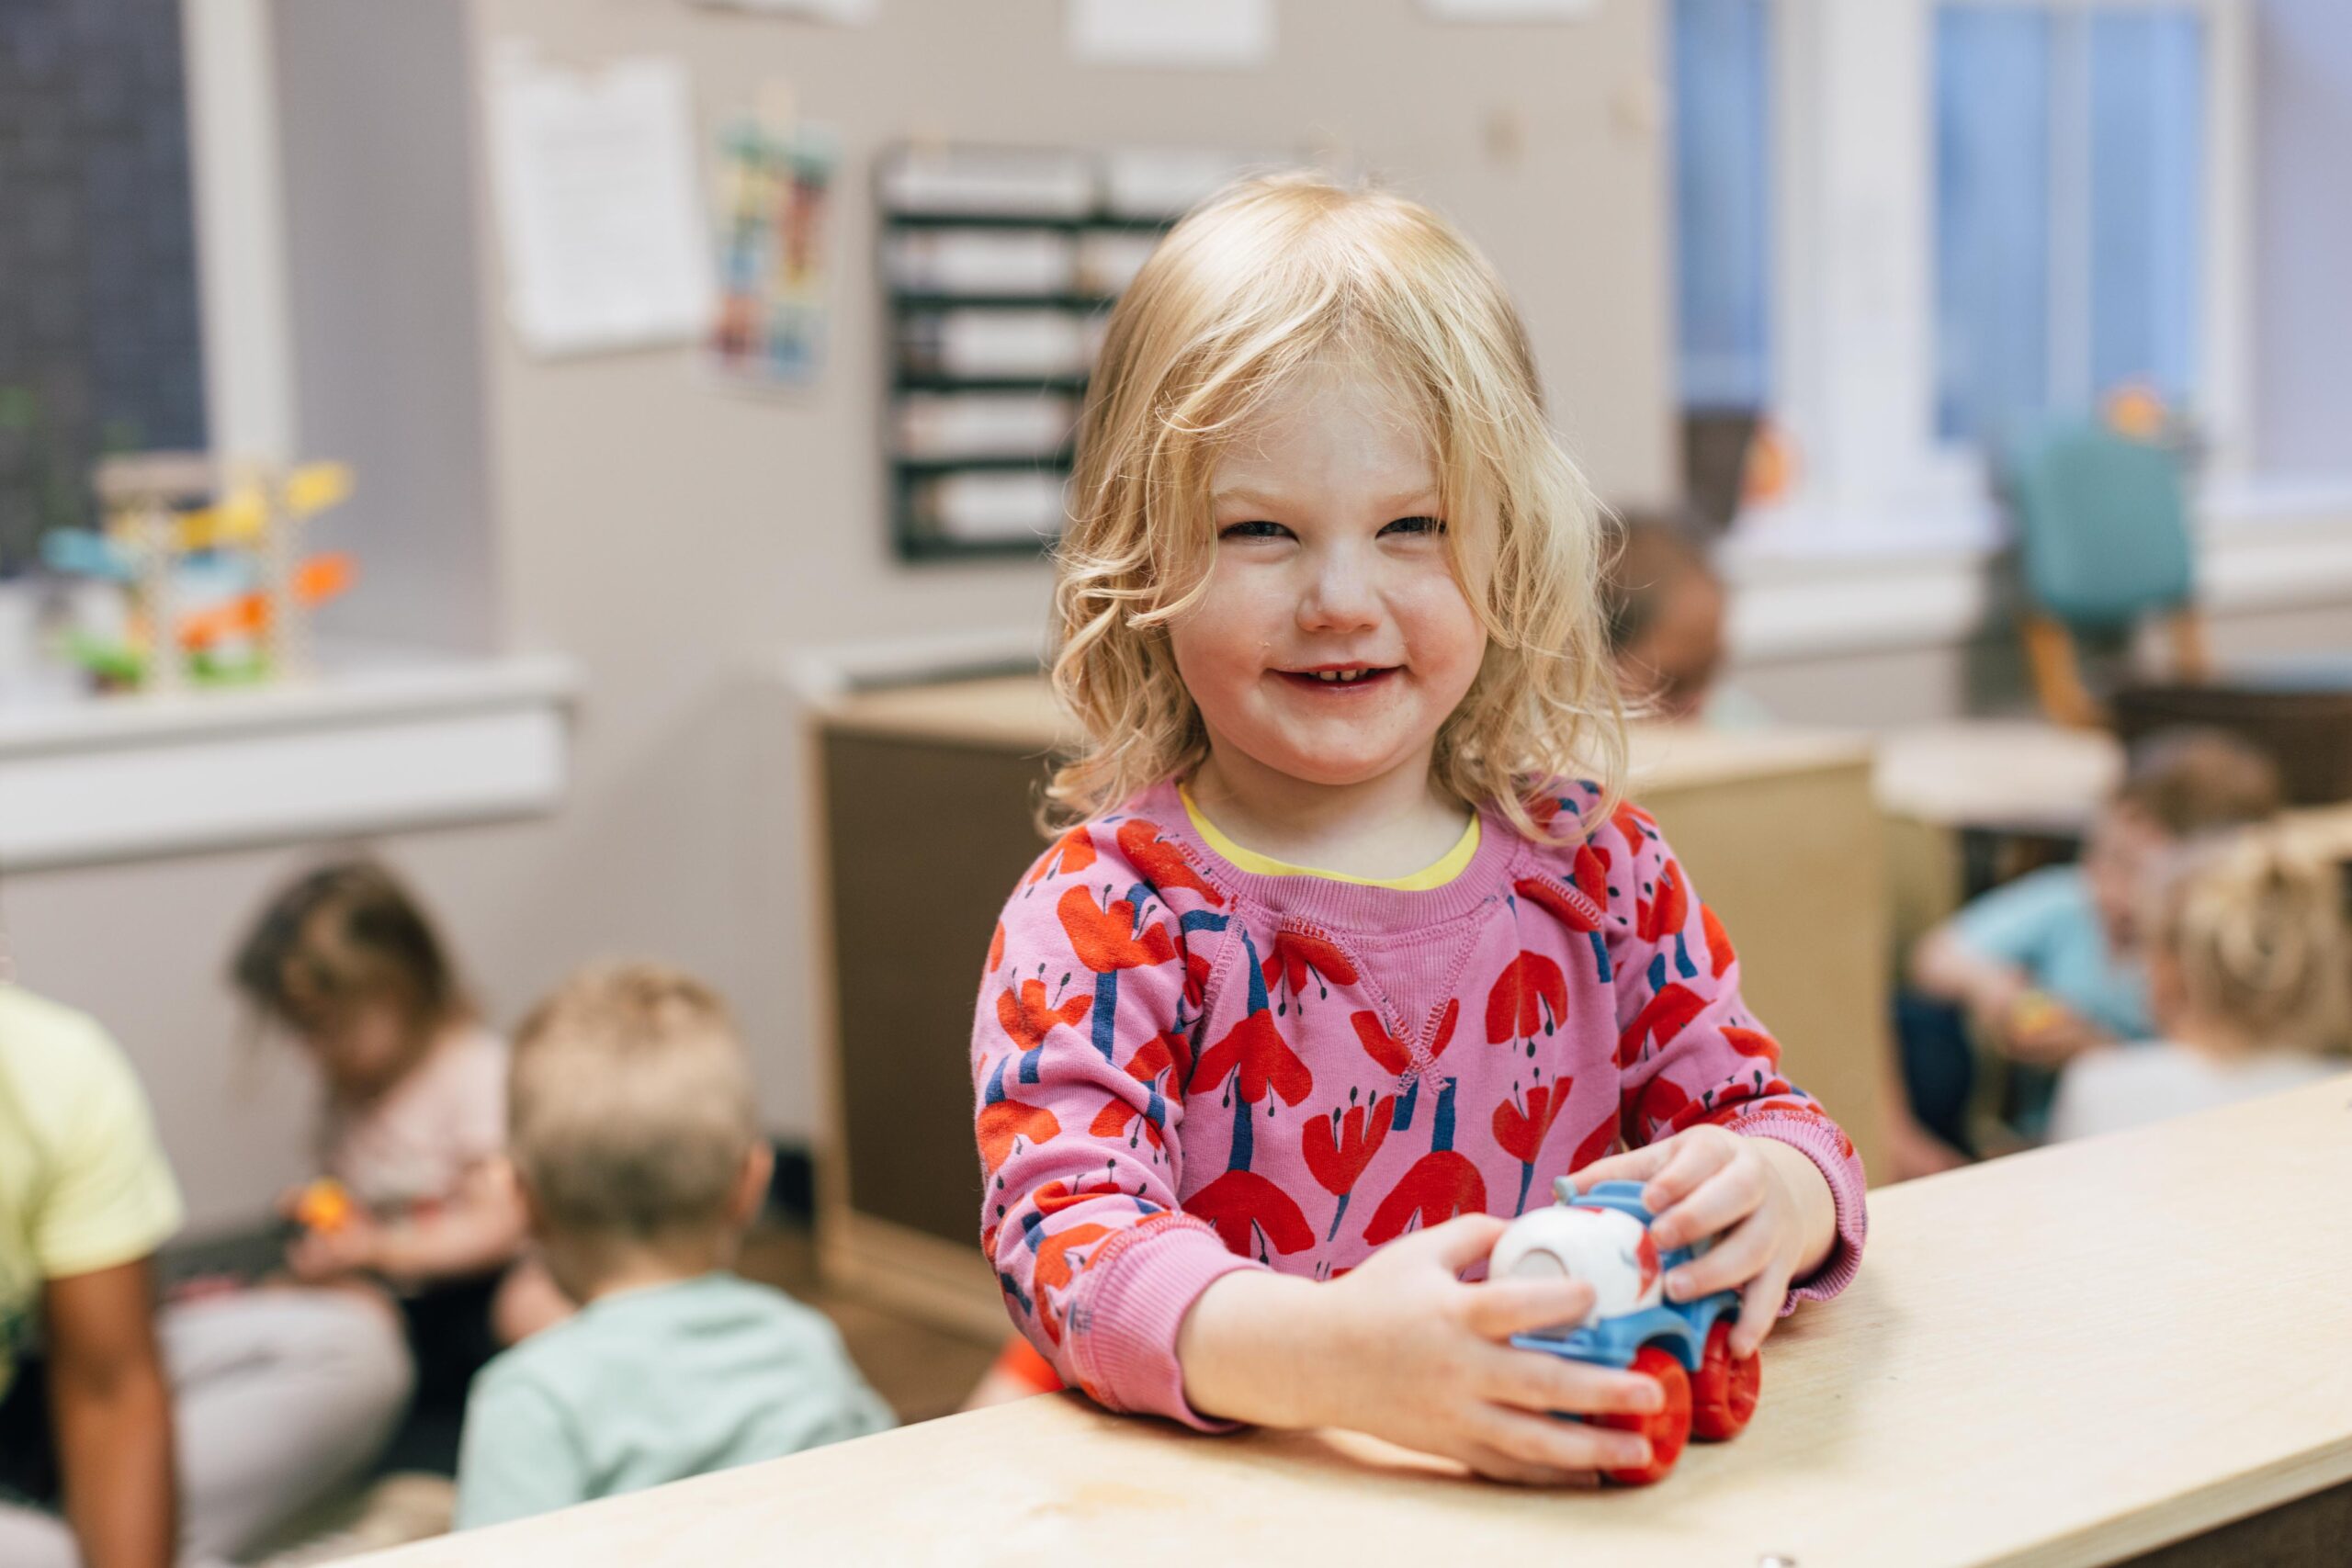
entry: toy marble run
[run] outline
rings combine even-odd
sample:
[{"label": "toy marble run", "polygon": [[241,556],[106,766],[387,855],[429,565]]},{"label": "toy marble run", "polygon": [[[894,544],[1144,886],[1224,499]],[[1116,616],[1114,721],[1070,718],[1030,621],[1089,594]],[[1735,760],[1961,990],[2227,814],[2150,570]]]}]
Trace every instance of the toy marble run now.
[{"label": "toy marble run", "polygon": [[1489,1256],[1489,1278],[1566,1278],[1587,1280],[1595,1291],[1595,1304],[1583,1321],[1513,1337],[1514,1346],[1651,1376],[1665,1393],[1663,1408],[1652,1414],[1592,1416],[1593,1424],[1636,1431],[1651,1440],[1652,1462],[1640,1469],[1605,1472],[1607,1479],[1623,1484],[1648,1484],[1671,1472],[1689,1438],[1726,1441],[1743,1430],[1755,1408],[1761,1384],[1758,1356],[1731,1357],[1727,1340],[1738,1309],[1737,1294],[1725,1290],[1689,1302],[1668,1302],[1663,1293],[1664,1275],[1705,1248],[1678,1247],[1661,1255],[1648,1235],[1652,1216],[1641,1201],[1638,1181],[1603,1181],[1580,1193],[1571,1178],[1555,1179],[1556,1204],[1521,1216],[1506,1230]]},{"label": "toy marble run", "polygon": [[313,463],[284,471],[246,464],[227,471],[198,454],[146,454],[102,460],[94,479],[107,521],[101,530],[57,529],[42,540],[45,563],[61,574],[120,586],[127,602],[118,625],[69,632],[64,651],[103,685],[161,691],[187,682],[229,684],[309,672],[309,611],[349,588],[356,570],[348,554],[300,555],[309,520],[348,498],[353,483],[350,468],[339,463]]}]

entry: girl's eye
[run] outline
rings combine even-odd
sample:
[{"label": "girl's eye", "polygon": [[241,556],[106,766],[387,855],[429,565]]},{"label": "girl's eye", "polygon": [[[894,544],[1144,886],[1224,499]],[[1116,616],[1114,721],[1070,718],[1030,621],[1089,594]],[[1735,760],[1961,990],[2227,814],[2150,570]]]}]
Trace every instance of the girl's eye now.
[{"label": "girl's eye", "polygon": [[1288,530],[1280,525],[1261,520],[1254,520],[1229,525],[1218,531],[1220,539],[1278,539],[1288,536]]},{"label": "girl's eye", "polygon": [[1427,516],[1411,516],[1394,520],[1384,528],[1383,534],[1401,534],[1410,536],[1439,536],[1446,533],[1446,525],[1442,519]]}]

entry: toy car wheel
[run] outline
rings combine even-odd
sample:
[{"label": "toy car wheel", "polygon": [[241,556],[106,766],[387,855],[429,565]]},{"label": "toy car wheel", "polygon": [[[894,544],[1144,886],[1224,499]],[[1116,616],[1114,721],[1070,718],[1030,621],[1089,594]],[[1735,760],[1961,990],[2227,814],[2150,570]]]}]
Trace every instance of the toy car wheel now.
[{"label": "toy car wheel", "polygon": [[1666,1395],[1661,1410],[1648,1414],[1611,1413],[1593,1416],[1594,1424],[1639,1433],[1651,1440],[1652,1461],[1645,1467],[1603,1471],[1606,1480],[1623,1485],[1645,1485],[1661,1479],[1673,1469],[1690,1435],[1691,1420],[1690,1380],[1681,1365],[1666,1348],[1654,1345],[1640,1348],[1628,1371],[1656,1380]]},{"label": "toy car wheel", "polygon": [[1737,1436],[1754,1414],[1760,1390],[1760,1358],[1754,1353],[1735,1359],[1729,1350],[1730,1322],[1719,1318],[1710,1330],[1701,1367],[1692,1380],[1692,1435],[1702,1440],[1723,1441]]}]

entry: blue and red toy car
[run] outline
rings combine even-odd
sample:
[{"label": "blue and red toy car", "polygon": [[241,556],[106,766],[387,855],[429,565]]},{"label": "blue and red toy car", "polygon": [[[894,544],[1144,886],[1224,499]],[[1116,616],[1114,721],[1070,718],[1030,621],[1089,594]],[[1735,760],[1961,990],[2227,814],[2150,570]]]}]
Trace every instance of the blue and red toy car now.
[{"label": "blue and red toy car", "polygon": [[1664,1275],[1704,1249],[1680,1247],[1660,1256],[1648,1235],[1652,1215],[1641,1201],[1638,1181],[1603,1181],[1580,1193],[1571,1178],[1555,1180],[1556,1205],[1521,1216],[1498,1242],[1490,1259],[1490,1276],[1557,1274],[1589,1281],[1596,1291],[1596,1307],[1583,1323],[1514,1337],[1514,1346],[1649,1375],[1666,1393],[1662,1410],[1645,1415],[1604,1414],[1574,1418],[1640,1433],[1651,1439],[1652,1463],[1641,1469],[1604,1472],[1610,1481],[1645,1485],[1670,1472],[1689,1438],[1726,1441],[1742,1431],[1757,1405],[1761,1369],[1758,1356],[1731,1357],[1727,1339],[1738,1309],[1737,1294],[1724,1290],[1690,1302],[1668,1302],[1661,1290]]}]

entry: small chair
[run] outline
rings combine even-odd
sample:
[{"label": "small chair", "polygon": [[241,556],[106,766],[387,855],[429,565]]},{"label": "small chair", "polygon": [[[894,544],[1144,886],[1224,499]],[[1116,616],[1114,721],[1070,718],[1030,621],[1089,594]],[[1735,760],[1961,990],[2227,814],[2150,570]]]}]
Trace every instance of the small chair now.
[{"label": "small chair", "polygon": [[[2290,803],[2318,805],[2352,797],[2352,661],[2339,655],[2215,671],[2195,597],[2195,552],[2178,457],[2170,447],[2127,437],[2089,421],[2052,426],[2015,448],[2007,473],[2027,599],[2021,634],[2045,716],[2064,727],[2115,728],[2125,742],[2172,725],[2200,724],[2230,729],[2275,757]],[[2083,679],[2077,637],[2127,634],[2152,615],[2166,619],[2174,669],[2162,680],[2128,682],[2100,703]]]},{"label": "small chair", "polygon": [[2053,426],[2019,444],[2011,456],[2007,478],[2026,593],[2031,605],[2021,623],[2026,649],[2042,710],[2054,723],[2086,728],[2103,725],[2105,716],[2082,678],[2077,635],[2127,633],[2152,614],[2165,616],[2177,678],[2199,683],[2212,673],[2203,623],[2195,604],[2195,553],[2178,459],[2167,447],[2127,438],[2088,421]]}]

